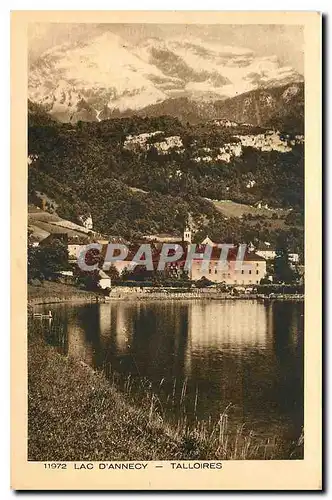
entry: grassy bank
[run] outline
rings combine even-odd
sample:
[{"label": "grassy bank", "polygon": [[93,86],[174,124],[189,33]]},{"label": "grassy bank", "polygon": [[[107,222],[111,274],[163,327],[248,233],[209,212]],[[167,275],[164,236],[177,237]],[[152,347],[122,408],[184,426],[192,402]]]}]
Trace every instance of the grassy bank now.
[{"label": "grassy bank", "polygon": [[85,301],[89,302],[98,299],[104,300],[104,296],[100,291],[90,292],[71,285],[48,281],[44,281],[39,286],[28,284],[28,300],[31,305],[36,304],[44,304],[77,300],[78,301]]},{"label": "grassy bank", "polygon": [[91,460],[154,460],[275,459],[302,458],[303,448],[302,438],[297,442],[287,443],[276,437],[267,441],[246,430],[245,425],[233,430],[228,420],[227,410],[222,414],[218,422],[197,422],[188,426],[185,418],[172,425],[168,422],[157,396],[148,392],[142,396],[139,402],[130,395],[130,391],[120,390],[116,385],[109,382],[102,373],[98,373],[77,361],[59,354],[56,349],[47,345],[39,334],[30,327],[28,352],[29,386],[28,460],[48,461]]}]

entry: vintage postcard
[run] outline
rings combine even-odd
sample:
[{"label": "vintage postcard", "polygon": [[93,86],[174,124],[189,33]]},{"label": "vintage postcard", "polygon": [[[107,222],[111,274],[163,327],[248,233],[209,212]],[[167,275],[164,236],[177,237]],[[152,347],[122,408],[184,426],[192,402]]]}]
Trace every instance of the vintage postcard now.
[{"label": "vintage postcard", "polygon": [[321,113],[321,15],[315,12],[150,12],[17,11],[12,13],[11,73],[12,203],[12,489],[23,490],[316,490],[322,489],[321,287],[322,204]]}]

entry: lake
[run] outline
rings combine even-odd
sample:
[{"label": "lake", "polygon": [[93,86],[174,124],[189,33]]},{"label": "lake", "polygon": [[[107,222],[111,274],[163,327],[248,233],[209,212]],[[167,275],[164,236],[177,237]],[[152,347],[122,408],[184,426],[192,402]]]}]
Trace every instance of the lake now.
[{"label": "lake", "polygon": [[170,415],[176,417],[185,410],[189,418],[217,419],[229,404],[228,414],[234,424],[245,424],[246,428],[265,437],[281,435],[288,439],[298,438],[303,424],[303,371],[304,303],[276,302],[265,304],[254,300],[166,301],[123,301],[99,304],[54,304],[37,308],[44,311],[51,309],[54,316],[52,327],[61,325],[65,333],[65,341],[61,348],[63,352],[98,369],[103,368],[110,377],[115,372],[127,380],[129,374],[134,392],[138,392],[143,380],[145,385],[150,383]]}]

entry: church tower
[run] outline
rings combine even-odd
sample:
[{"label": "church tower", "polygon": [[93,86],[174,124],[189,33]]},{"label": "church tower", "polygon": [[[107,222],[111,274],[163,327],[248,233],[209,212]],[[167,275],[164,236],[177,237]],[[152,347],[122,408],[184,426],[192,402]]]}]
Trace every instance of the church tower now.
[{"label": "church tower", "polygon": [[183,242],[186,243],[191,243],[192,241],[192,233],[189,227],[187,225],[184,230],[183,237]]}]

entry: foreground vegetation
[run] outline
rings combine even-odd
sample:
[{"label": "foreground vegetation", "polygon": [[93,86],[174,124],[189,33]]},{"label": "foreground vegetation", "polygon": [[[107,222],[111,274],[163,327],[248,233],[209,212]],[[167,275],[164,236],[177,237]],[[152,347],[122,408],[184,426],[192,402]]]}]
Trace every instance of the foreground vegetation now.
[{"label": "foreground vegetation", "polygon": [[229,421],[227,407],[217,422],[199,421],[189,425],[185,415],[179,419],[177,423],[170,423],[158,397],[148,387],[138,400],[131,395],[130,379],[121,391],[114,381],[110,382],[103,373],[94,371],[89,367],[71,358],[61,355],[56,348],[46,344],[43,338],[41,322],[31,321],[29,326],[28,359],[29,381],[28,404],[28,459],[37,461],[102,460],[126,460],[261,459],[294,459],[303,457],[303,435],[295,442],[286,442],[277,436],[272,439],[264,440],[242,426],[234,429]]},{"label": "foreground vegetation", "polygon": [[104,296],[100,290],[93,291],[93,293],[77,287],[77,286],[49,281],[42,281],[38,285],[28,284],[28,299],[30,302],[47,303],[70,300],[77,298],[78,299],[86,299],[86,300],[95,298],[97,293]]}]

